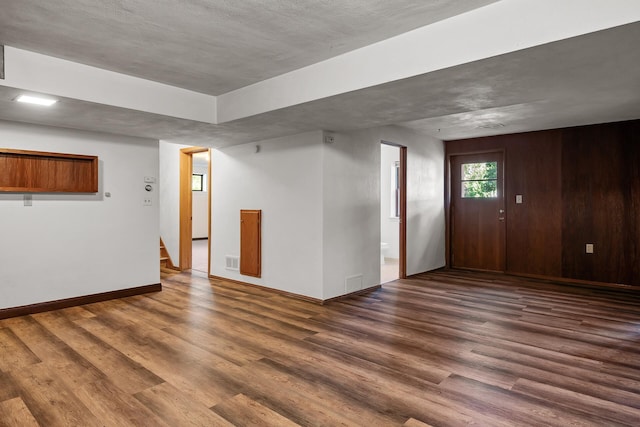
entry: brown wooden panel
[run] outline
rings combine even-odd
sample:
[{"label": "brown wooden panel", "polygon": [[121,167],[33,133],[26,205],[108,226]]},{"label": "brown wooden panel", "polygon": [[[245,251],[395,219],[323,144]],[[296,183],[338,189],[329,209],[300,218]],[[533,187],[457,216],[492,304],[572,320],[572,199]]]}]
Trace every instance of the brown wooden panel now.
[{"label": "brown wooden panel", "polygon": [[635,121],[624,123],[621,130],[623,159],[625,159],[624,167],[625,193],[625,221],[627,233],[625,237],[625,251],[628,261],[626,267],[629,278],[624,284],[640,285],[640,120]]},{"label": "brown wooden panel", "polygon": [[241,210],[240,217],[240,273],[247,276],[261,277],[261,210]]},{"label": "brown wooden panel", "polygon": [[504,149],[505,141],[505,136],[496,136],[494,137],[485,137],[468,139],[464,140],[446,141],[446,150],[449,155],[490,152]]},{"label": "brown wooden panel", "polygon": [[6,149],[0,149],[0,191],[11,192],[69,192],[94,193],[98,191],[98,157],[93,156]]},{"label": "brown wooden panel", "polygon": [[[507,152],[506,168],[507,195],[506,199],[507,213],[507,272],[522,273],[558,277],[562,275],[561,260],[562,256],[561,175],[561,131],[544,131],[506,136],[502,138]],[[522,204],[516,204],[516,195],[522,195]]]},{"label": "brown wooden panel", "polygon": [[[568,129],[564,131],[562,172],[563,220],[563,276],[611,283],[640,284],[640,276],[638,272],[638,223],[640,216],[638,199],[640,186],[638,168],[640,157],[639,122],[631,123],[619,123]],[[594,254],[587,254],[584,247],[588,243],[594,243]]]},{"label": "brown wooden panel", "polygon": [[180,212],[179,267],[180,270],[191,269],[192,265],[192,179],[192,152],[190,148],[180,150]]}]

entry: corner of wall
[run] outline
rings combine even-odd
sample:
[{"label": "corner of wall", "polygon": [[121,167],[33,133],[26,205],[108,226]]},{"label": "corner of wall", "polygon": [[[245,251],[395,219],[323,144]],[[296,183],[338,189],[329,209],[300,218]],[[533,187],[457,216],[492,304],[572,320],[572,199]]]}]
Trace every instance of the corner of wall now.
[{"label": "corner of wall", "polygon": [[[212,274],[218,276],[318,299],[322,298],[321,280],[322,276],[322,199],[322,131],[318,130],[290,136],[260,141],[214,150],[212,154],[212,233],[211,237],[212,253]],[[239,256],[239,209],[262,209],[262,278],[255,278],[241,275],[237,272],[226,268],[225,255]],[[259,152],[255,148],[256,144],[260,146]]]},{"label": "corner of wall", "polygon": [[440,140],[400,126],[387,126],[350,132],[325,132],[322,136],[333,135],[333,143],[325,144],[323,150],[323,298],[328,299],[352,292],[354,278],[361,275],[361,287],[366,288],[378,285],[380,281],[380,173],[380,144],[384,140],[408,147],[407,242],[407,275],[415,274],[444,266],[445,243],[444,192],[444,143]]},{"label": "corner of wall", "polygon": [[325,142],[322,168],[323,172],[322,220],[323,228],[323,299],[328,299],[380,284],[379,257],[379,235],[380,229],[379,206],[379,156],[377,132],[374,128],[361,131],[349,132],[330,132],[334,140],[329,143]]},{"label": "corner of wall", "polygon": [[160,140],[159,143],[159,192],[160,226],[159,233],[172,260],[179,261],[180,213],[179,215],[180,197],[180,192],[179,188],[180,180],[180,150],[190,146]]}]

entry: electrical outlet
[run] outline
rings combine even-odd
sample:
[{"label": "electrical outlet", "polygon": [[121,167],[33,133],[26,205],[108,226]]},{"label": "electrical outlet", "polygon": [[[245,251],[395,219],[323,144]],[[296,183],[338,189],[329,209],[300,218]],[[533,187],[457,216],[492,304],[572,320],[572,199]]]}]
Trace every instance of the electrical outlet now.
[{"label": "electrical outlet", "polygon": [[152,199],[150,198],[144,198],[143,201],[143,205],[146,206],[152,206]]},{"label": "electrical outlet", "polygon": [[594,244],[591,244],[587,243],[585,249],[586,253],[589,254],[593,254],[594,252]]}]

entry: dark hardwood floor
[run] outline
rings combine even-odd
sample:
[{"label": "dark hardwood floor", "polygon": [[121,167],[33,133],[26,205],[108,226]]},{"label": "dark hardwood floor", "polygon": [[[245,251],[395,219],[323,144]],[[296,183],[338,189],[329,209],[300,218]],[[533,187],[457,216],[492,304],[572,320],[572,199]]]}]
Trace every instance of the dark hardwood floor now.
[{"label": "dark hardwood floor", "polygon": [[370,294],[320,306],[249,287],[184,274],[163,275],[164,292],[133,297],[0,321],[0,426],[208,426],[227,425],[392,426],[449,426],[466,425],[499,426],[640,425],[640,299],[632,294],[567,287],[504,276],[453,272],[437,272],[390,283]]}]

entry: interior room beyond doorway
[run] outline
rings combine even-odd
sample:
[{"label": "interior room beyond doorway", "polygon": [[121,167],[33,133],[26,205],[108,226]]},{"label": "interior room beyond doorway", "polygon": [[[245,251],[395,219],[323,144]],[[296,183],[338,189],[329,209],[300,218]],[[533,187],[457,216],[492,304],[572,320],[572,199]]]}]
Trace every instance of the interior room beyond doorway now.
[{"label": "interior room beyond doorway", "polygon": [[381,195],[380,199],[381,237],[380,247],[381,255],[380,259],[381,269],[380,277],[382,284],[399,278],[400,238],[400,215],[401,211],[400,194],[401,186],[400,173],[400,147],[381,143]]},{"label": "interior room beyond doorway", "polygon": [[208,197],[209,191],[208,184],[209,162],[209,151],[194,153],[192,156],[193,160],[192,173],[192,270],[196,270],[207,273],[208,271],[208,247],[209,243],[208,236]]}]

